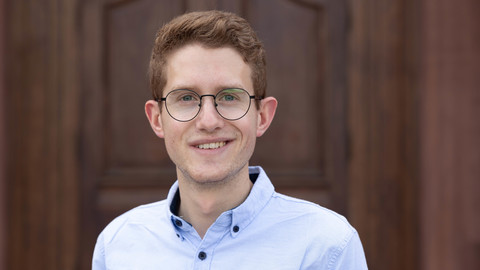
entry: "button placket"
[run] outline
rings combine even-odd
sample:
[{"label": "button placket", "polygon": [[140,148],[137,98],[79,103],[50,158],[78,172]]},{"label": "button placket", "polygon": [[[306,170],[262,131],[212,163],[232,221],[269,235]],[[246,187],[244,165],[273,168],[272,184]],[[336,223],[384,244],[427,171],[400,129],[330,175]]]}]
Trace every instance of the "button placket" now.
[{"label": "button placket", "polygon": [[203,238],[197,247],[195,255],[195,269],[208,269],[214,256],[215,250],[216,248],[224,238],[232,233],[233,228],[232,226],[231,211],[227,211],[222,214],[211,226],[207,231]]}]

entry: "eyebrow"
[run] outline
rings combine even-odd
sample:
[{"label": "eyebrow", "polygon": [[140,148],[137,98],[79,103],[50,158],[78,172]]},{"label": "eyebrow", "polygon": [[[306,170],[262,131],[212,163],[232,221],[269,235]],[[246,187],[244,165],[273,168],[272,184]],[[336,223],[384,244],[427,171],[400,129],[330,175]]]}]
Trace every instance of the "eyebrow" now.
[{"label": "eyebrow", "polygon": [[[219,87],[214,88],[213,90],[218,92],[225,89],[243,89],[247,90],[244,87],[239,84],[231,84],[229,85],[223,85]],[[170,92],[176,90],[184,89],[187,90],[197,91],[200,89],[197,87],[186,85],[177,85],[173,87],[167,92]]]}]

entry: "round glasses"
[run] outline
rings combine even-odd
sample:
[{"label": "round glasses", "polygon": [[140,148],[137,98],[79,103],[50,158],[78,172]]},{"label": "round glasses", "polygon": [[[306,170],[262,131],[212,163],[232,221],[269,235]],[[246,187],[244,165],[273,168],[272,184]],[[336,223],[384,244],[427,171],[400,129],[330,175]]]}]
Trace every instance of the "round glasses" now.
[{"label": "round glasses", "polygon": [[156,99],[156,101],[164,101],[168,114],[174,119],[181,122],[186,122],[192,120],[199,114],[202,104],[202,97],[213,97],[215,107],[220,116],[227,120],[233,121],[241,118],[246,115],[251,105],[251,99],[260,100],[262,99],[249,94],[246,90],[238,88],[232,88],[230,89],[223,89],[215,95],[201,95],[191,90],[180,89],[171,91],[164,98]]}]

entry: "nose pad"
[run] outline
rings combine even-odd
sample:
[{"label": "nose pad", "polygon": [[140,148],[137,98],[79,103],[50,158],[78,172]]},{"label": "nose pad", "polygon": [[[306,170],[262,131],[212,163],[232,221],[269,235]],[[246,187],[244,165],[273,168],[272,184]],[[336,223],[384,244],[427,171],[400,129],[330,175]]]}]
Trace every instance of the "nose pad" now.
[{"label": "nose pad", "polygon": [[[201,110],[202,104],[204,103],[199,103],[198,106],[200,109],[198,110]],[[218,105],[214,100],[214,104],[215,108],[219,106]]]},{"label": "nose pad", "polygon": [[215,109],[215,113],[219,114],[218,113],[218,112],[216,108],[217,108],[218,104],[216,103],[215,96],[213,95],[204,95],[202,96],[201,97],[201,102],[198,104],[200,112],[198,113],[202,113],[202,108],[204,105],[205,100],[202,98],[207,97],[212,97],[212,101]]},{"label": "nose pad", "polygon": [[216,104],[214,99],[210,102],[203,103],[203,99],[200,105],[200,111],[197,117],[196,124],[197,128],[203,130],[210,132],[212,132],[218,128],[223,127],[223,119],[218,112],[216,108],[219,104]]}]

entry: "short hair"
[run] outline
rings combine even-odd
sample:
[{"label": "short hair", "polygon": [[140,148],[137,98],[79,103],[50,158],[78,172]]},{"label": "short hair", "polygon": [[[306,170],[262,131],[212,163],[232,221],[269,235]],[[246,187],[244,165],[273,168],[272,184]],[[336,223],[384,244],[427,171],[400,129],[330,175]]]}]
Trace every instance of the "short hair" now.
[{"label": "short hair", "polygon": [[162,93],[166,83],[165,67],[167,63],[167,58],[172,52],[189,44],[198,43],[208,48],[231,47],[241,54],[244,61],[251,67],[251,77],[253,84],[255,97],[256,96],[264,99],[266,90],[266,62],[265,51],[263,45],[252,28],[246,20],[232,13],[214,10],[210,11],[204,11],[187,13],[175,18],[160,28],[156,35],[149,66],[150,86],[154,100],[162,97]]}]

